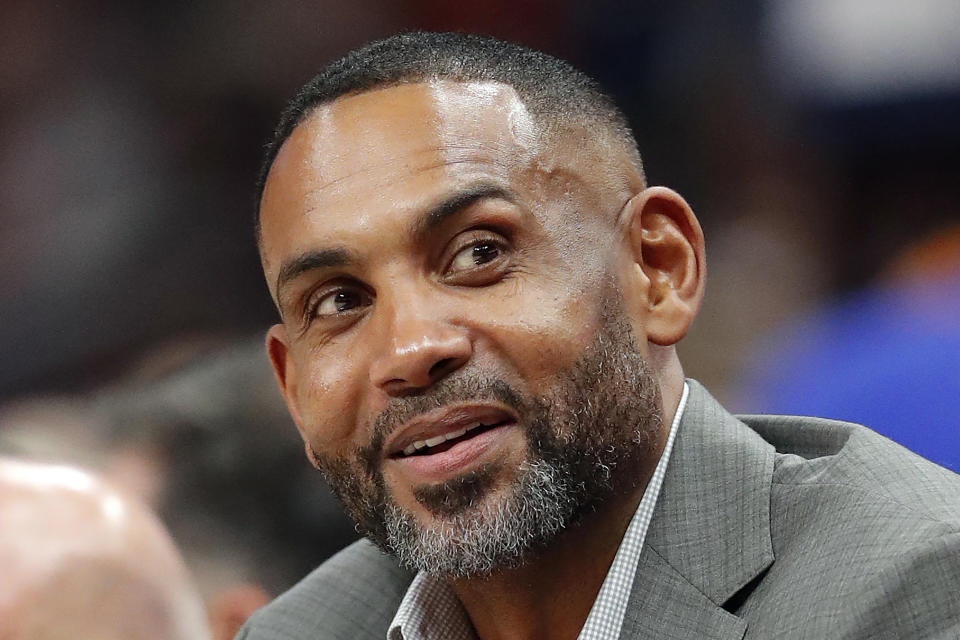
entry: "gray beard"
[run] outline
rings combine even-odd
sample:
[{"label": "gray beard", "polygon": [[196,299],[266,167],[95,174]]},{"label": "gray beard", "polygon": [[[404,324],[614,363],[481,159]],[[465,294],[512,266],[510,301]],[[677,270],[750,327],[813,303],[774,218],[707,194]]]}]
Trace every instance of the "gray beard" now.
[{"label": "gray beard", "polygon": [[434,527],[422,527],[413,515],[394,504],[389,504],[386,513],[387,545],[403,567],[447,577],[467,578],[490,574],[494,571],[520,565],[528,552],[540,542],[553,539],[567,525],[576,506],[572,499],[568,481],[558,469],[546,461],[523,462],[511,493],[499,502],[481,504],[477,509],[465,510],[441,521]]},{"label": "gray beard", "polygon": [[[448,577],[473,578],[520,565],[587,514],[593,512],[616,491],[635,487],[643,464],[653,458],[653,444],[662,428],[660,393],[656,379],[636,348],[631,327],[620,315],[606,316],[595,340],[573,366],[563,373],[550,396],[524,399],[504,381],[467,373],[444,379],[421,396],[399,398],[375,422],[371,445],[357,452],[355,460],[315,458],[322,472],[360,530],[407,569]],[[525,426],[527,456],[498,500],[491,497],[505,471],[499,464],[489,464],[445,483],[415,488],[414,497],[433,515],[433,523],[425,526],[410,512],[397,505],[386,488],[379,464],[383,440],[395,427],[416,414],[457,400],[496,399],[514,408]]]}]

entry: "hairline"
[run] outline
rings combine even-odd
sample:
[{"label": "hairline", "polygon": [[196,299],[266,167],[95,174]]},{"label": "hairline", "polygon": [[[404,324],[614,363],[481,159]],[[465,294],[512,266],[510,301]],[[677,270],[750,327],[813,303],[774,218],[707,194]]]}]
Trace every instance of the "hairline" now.
[{"label": "hairline", "polygon": [[[536,129],[536,134],[541,142],[549,141],[554,143],[577,124],[584,124],[585,128],[595,128],[602,138],[613,142],[629,161],[638,174],[644,179],[644,171],[638,148],[630,132],[627,137],[615,130],[614,124],[594,114],[584,114],[584,119],[577,121],[569,114],[560,109],[537,109],[517,86],[504,80],[467,77],[459,77],[453,74],[411,72],[403,77],[387,79],[368,86],[343,92],[328,98],[318,99],[305,105],[297,118],[288,122],[282,133],[272,137],[258,183],[258,190],[256,203],[255,232],[258,248],[262,249],[261,209],[267,181],[281,150],[299,127],[310,119],[321,109],[350,98],[384,90],[410,85],[441,83],[474,84],[493,84],[510,88],[533,119]],[[596,141],[591,143],[595,146],[603,143]]]}]

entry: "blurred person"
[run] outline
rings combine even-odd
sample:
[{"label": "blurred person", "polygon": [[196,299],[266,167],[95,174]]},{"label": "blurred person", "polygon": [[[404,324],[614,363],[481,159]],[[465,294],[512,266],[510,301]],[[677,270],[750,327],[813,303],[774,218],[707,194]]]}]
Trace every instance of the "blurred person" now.
[{"label": "blurred person", "polygon": [[312,469],[303,458],[302,448],[274,382],[261,337],[229,339],[193,353],[159,370],[150,365],[151,375],[101,391],[92,402],[95,412],[103,417],[113,452],[108,472],[133,478],[156,472],[160,479],[154,504],[197,573],[201,589],[208,601],[222,601],[223,592],[241,585],[255,586],[265,593],[277,593],[289,587],[306,568],[321,561],[357,536],[327,487],[309,481]]},{"label": "blurred person", "polygon": [[686,379],[675,349],[697,314],[705,284],[704,240],[696,216],[678,193],[646,184],[637,145],[622,113],[587,77],[555,58],[505,42],[461,34],[410,33],[371,43],[330,64],[288,103],[265,156],[259,184],[258,239],[266,280],[281,319],[266,335],[275,375],[308,454],[368,539],[350,546],[251,618],[237,638],[629,638],[802,638],[949,637],[960,630],[960,478],[858,425],[803,417],[729,415],[696,380]]},{"label": "blurred person", "polygon": [[797,413],[826,416],[863,423],[917,453],[956,472],[960,472],[960,246],[960,225],[951,225],[909,246],[891,262],[877,282],[842,296],[767,336],[753,353],[753,369],[741,392],[741,404],[768,412]]},{"label": "blurred person", "polygon": [[755,341],[748,354],[750,363],[738,394],[737,406],[778,413],[802,413],[863,423],[921,455],[956,472],[960,472],[960,274],[960,208],[957,191],[960,168],[960,131],[951,121],[931,116],[931,108],[949,110],[947,98],[932,103],[927,99],[904,100],[881,92],[851,113],[836,108],[834,129],[844,132],[835,139],[845,191],[846,210],[856,214],[838,219],[831,250],[845,266],[837,272],[842,291]]},{"label": "blurred person", "polygon": [[23,399],[0,406],[0,454],[59,461],[95,469],[112,484],[143,500],[161,516],[189,565],[207,606],[215,640],[232,637],[248,615],[294,583],[299,576],[357,537],[329,490],[306,477],[311,468],[303,458],[301,442],[289,425],[290,420],[276,387],[260,338],[184,338],[173,344],[153,345],[121,377],[121,382],[100,389],[87,396]]},{"label": "blurred person", "polygon": [[75,468],[0,457],[0,638],[15,640],[202,640],[210,637],[203,605],[183,562],[161,523],[144,507],[93,475]]}]

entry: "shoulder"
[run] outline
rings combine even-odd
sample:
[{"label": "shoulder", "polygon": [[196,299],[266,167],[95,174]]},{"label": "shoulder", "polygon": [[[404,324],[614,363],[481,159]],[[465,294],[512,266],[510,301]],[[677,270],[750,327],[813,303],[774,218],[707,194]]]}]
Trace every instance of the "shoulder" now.
[{"label": "shoulder", "polygon": [[379,640],[386,637],[386,631],[414,575],[400,568],[392,558],[383,553],[369,541],[361,540],[343,550],[331,558],[296,585],[255,614],[243,628],[237,638],[251,640],[339,639],[372,638]]},{"label": "shoulder", "polygon": [[828,628],[842,636],[842,620],[851,623],[850,637],[916,637],[955,632],[960,625],[960,602],[953,596],[960,588],[960,476],[930,462],[860,425],[822,419],[780,416],[740,416],[745,423],[777,449],[771,489],[770,531],[776,560],[755,593],[760,597],[745,604],[742,614],[755,618],[757,631],[764,629],[762,608],[779,612],[770,629],[789,624],[793,618],[814,635]]},{"label": "shoulder", "polygon": [[737,417],[776,449],[773,485],[781,493],[846,493],[856,505],[869,511],[873,505],[928,524],[936,528],[943,527],[947,530],[960,531],[960,476],[931,462],[861,425],[827,419],[792,416],[753,415]]}]

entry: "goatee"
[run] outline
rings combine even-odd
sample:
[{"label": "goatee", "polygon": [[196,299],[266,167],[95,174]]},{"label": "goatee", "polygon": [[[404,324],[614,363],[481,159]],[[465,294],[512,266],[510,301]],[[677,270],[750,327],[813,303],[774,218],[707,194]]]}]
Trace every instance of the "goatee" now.
[{"label": "goatee", "polygon": [[[519,565],[618,491],[636,485],[643,464],[650,459],[662,428],[661,403],[657,380],[637,348],[632,329],[620,312],[606,315],[595,339],[573,366],[562,372],[548,395],[526,398],[503,380],[467,370],[456,371],[420,395],[398,398],[375,421],[371,445],[356,452],[353,459],[315,457],[315,461],[361,532],[410,570],[457,578],[477,577]],[[399,506],[388,491],[379,467],[385,437],[398,425],[416,415],[449,403],[493,399],[510,407],[519,415],[527,444],[525,461],[512,473],[493,462],[442,484],[414,487],[414,497],[433,517],[426,525],[415,514]],[[513,476],[509,487],[500,487],[500,478]]]}]

